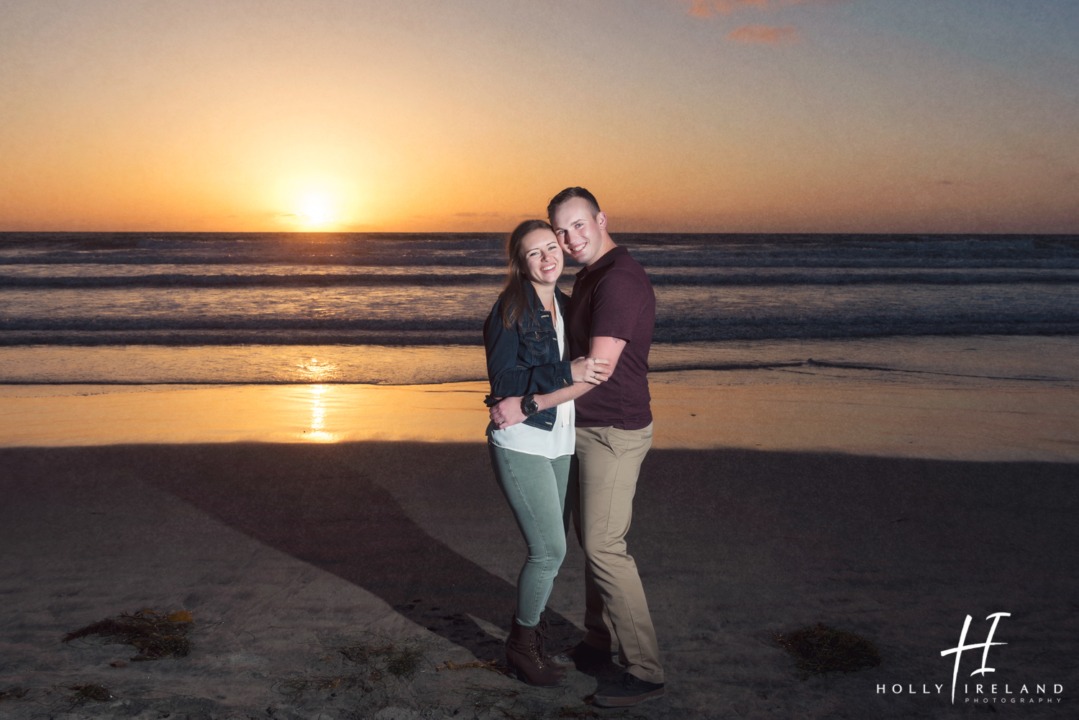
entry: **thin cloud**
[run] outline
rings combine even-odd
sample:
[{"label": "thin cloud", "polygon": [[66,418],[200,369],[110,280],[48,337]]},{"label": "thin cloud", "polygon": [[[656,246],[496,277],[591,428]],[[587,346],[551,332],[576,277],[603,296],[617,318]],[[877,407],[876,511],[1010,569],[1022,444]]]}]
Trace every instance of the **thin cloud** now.
[{"label": "thin cloud", "polygon": [[772,27],[759,25],[747,25],[736,29],[727,35],[727,40],[748,44],[788,45],[797,43],[800,39],[797,30],[791,26]]},{"label": "thin cloud", "polygon": [[717,15],[727,15],[737,10],[752,8],[760,10],[767,10],[785,6],[801,4],[827,5],[851,1],[849,0],[678,0],[681,2],[690,4],[688,12],[692,17],[707,18]]},{"label": "thin cloud", "polygon": [[754,5],[763,8],[767,6],[769,0],[691,0],[691,5],[688,12],[692,17],[707,18],[719,14],[725,15],[729,14],[739,7]]}]

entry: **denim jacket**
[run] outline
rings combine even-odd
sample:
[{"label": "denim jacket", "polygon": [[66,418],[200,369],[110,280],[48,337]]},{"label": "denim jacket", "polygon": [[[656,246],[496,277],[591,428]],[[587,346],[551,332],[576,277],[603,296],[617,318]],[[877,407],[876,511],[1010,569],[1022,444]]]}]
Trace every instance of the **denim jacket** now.
[{"label": "denim jacket", "polygon": [[[569,341],[566,337],[564,358],[559,357],[556,332],[550,313],[543,309],[530,282],[526,282],[525,286],[532,312],[525,311],[515,327],[504,328],[499,315],[500,302],[496,301],[484,325],[484,335],[488,374],[492,393],[485,399],[489,408],[503,398],[522,396],[532,393],[545,394],[573,384],[569,354]],[[549,431],[553,429],[557,411],[553,406],[523,420],[525,424]],[[555,291],[556,302],[564,317],[566,297],[556,286]]]}]

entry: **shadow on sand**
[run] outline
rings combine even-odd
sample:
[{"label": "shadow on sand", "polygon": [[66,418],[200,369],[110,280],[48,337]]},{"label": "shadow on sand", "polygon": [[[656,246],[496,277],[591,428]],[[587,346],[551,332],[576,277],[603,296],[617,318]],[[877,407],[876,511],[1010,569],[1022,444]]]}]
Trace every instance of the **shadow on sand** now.
[{"label": "shadow on sand", "polygon": [[[445,472],[472,475],[477,483],[492,484],[485,453],[475,453],[475,446],[448,446],[436,465],[430,465],[431,452],[416,453],[392,444],[372,444],[367,447],[294,447],[279,457],[276,446],[241,445],[155,448],[145,459],[154,468],[145,479],[254,539],[346,580],[378,596],[403,616],[486,660],[503,659],[502,643],[478,626],[473,617],[508,630],[516,600],[515,587],[436,540],[409,517],[391,493],[371,476],[378,475],[380,483],[394,483],[394,479],[424,474],[435,484]],[[548,610],[555,648],[572,640],[580,632],[562,616]],[[467,496],[457,499],[467,507]]]},{"label": "shadow on sand", "polygon": [[[943,642],[951,642],[964,613],[1005,609],[1043,615],[1030,647],[1045,653],[1075,649],[1059,632],[1078,590],[1079,476],[1076,465],[1044,463],[976,463],[731,450],[653,450],[646,461],[636,501],[631,548],[659,605],[655,614],[666,639],[691,628],[720,634],[728,617],[752,626],[789,621],[834,603],[873,601],[858,617],[917,606],[904,628],[869,627],[879,637],[925,626],[924,640],[895,640],[894,653],[925,658],[935,672]],[[113,477],[133,477],[165,491],[256,540],[335,575],[378,596],[405,617],[486,660],[502,658],[501,642],[483,630],[473,618],[507,629],[516,599],[514,586],[455,551],[421,527],[452,527],[450,534],[491,533],[491,518],[511,518],[493,480],[483,444],[370,443],[319,446],[239,444],[0,450],[0,490],[11,493],[46,481],[54,493],[76,485],[87,467],[108,468]],[[765,566],[788,587],[817,588],[805,597],[750,595],[768,577],[754,569]],[[565,618],[550,612],[555,647],[575,642],[582,633]],[[505,556],[524,544],[514,531],[498,524],[489,539]],[[918,596],[955,597],[947,607],[917,605]],[[712,661],[707,646],[699,662]]]}]

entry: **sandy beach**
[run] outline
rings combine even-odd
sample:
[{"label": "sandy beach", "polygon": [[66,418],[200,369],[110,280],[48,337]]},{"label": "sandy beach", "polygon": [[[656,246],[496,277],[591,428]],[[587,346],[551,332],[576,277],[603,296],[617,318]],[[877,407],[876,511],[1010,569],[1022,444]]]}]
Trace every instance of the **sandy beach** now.
[{"label": "sandy beach", "polygon": [[[1069,717],[1075,715],[1079,530],[1076,526],[1079,396],[1068,388],[879,386],[849,376],[814,383],[742,382],[734,374],[678,373],[653,384],[658,440],[642,471],[630,544],[649,596],[669,677],[667,697],[624,713],[594,710],[586,702],[602,678],[571,671],[565,688],[540,691],[468,662],[500,660],[524,546],[493,480],[479,432],[484,414],[476,405],[478,384],[400,387],[331,386],[120,389],[7,387],[4,426],[0,640],[1,713],[10,717],[381,717],[671,717],[948,717],[980,712]],[[64,635],[98,620],[144,609],[188,611],[195,620],[188,657],[131,663],[135,648],[83,639],[64,644]],[[804,678],[772,636],[820,623],[872,640],[883,659],[875,669]],[[573,543],[550,603],[556,644],[576,642],[583,615],[582,556]],[[1004,611],[990,659],[996,675],[979,679],[981,649],[965,652],[952,704],[952,655],[966,616],[973,616],[967,643],[984,642],[989,614]],[[414,673],[395,676],[380,666],[349,661],[348,648],[392,645],[418,657]],[[77,704],[72,686],[107,686],[113,698]]]},{"label": "sandy beach", "polygon": [[[1079,718],[1079,0],[658,0],[571,2],[13,0],[0,6],[0,720],[597,720],[882,720],[990,716]],[[567,360],[608,360],[607,390],[578,401],[576,421],[639,425],[647,380],[654,441],[639,472],[628,539],[655,626],[667,693],[625,711],[594,707],[626,667],[568,668],[563,686],[529,687],[505,663],[526,543],[490,466],[485,397],[565,386]],[[555,658],[584,638],[585,560],[573,531],[546,610]],[[614,490],[605,522],[623,523],[626,494]],[[640,603],[624,602],[636,628]]]}]

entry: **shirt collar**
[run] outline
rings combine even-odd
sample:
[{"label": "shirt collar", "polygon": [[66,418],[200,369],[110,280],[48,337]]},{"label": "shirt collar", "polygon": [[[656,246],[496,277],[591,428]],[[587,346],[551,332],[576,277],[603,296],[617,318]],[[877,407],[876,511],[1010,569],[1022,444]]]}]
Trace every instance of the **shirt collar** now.
[{"label": "shirt collar", "polygon": [[602,257],[590,266],[582,268],[576,276],[583,279],[590,273],[594,272],[614,262],[617,256],[628,253],[627,249],[620,246],[616,246],[603,255]]}]

